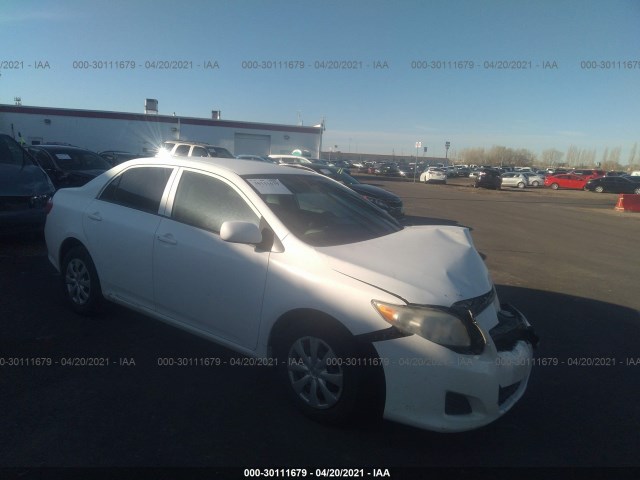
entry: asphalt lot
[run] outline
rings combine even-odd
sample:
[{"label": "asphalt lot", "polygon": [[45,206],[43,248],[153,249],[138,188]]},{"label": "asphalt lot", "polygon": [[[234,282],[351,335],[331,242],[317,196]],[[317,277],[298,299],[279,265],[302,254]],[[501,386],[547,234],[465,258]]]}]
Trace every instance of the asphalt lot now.
[{"label": "asphalt lot", "polygon": [[[359,177],[396,193],[405,200],[406,223],[462,225],[469,229],[492,274],[502,301],[511,302],[526,314],[542,339],[536,355],[540,362],[534,369],[527,393],[509,414],[493,424],[472,432],[446,435],[422,431],[389,422],[337,429],[316,424],[294,411],[274,384],[274,372],[265,367],[160,367],[158,357],[207,357],[238,358],[234,353],[161,323],[112,305],[97,319],[86,319],[68,312],[61,299],[57,275],[47,260],[42,239],[0,239],[0,358],[50,358],[109,357],[109,367],[47,366],[0,366],[0,467],[168,467],[243,467],[270,466],[280,468],[359,467],[395,468],[400,467],[640,467],[640,379],[640,299],[637,276],[640,271],[640,214],[614,212],[617,195],[535,189],[493,191],[469,188],[467,179],[444,186]],[[425,245],[423,262],[436,254]]]}]

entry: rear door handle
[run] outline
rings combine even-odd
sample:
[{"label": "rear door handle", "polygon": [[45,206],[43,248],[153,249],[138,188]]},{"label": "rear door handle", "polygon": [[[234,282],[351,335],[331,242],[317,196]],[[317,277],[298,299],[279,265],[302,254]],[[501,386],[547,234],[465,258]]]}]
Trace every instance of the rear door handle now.
[{"label": "rear door handle", "polygon": [[161,235],[157,235],[157,237],[158,241],[171,245],[175,245],[178,243],[175,239],[172,234],[168,233],[167,234]]}]

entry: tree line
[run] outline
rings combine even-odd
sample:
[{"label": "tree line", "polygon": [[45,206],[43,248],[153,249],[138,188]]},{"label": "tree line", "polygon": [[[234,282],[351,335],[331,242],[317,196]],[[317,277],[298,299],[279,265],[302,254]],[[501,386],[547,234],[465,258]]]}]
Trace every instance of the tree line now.
[{"label": "tree line", "polygon": [[567,152],[563,152],[556,149],[545,149],[539,156],[527,149],[514,149],[502,146],[494,146],[489,149],[481,148],[470,148],[462,150],[456,157],[455,163],[472,165],[515,166],[533,166],[544,167],[548,166],[584,167],[595,167],[599,163],[599,168],[606,170],[614,170],[623,171],[628,169],[635,170],[640,169],[640,153],[636,142],[630,152],[626,164],[622,165],[621,151],[620,147],[610,149],[606,147],[602,154],[598,155],[596,149],[582,149],[573,145],[568,148]]}]

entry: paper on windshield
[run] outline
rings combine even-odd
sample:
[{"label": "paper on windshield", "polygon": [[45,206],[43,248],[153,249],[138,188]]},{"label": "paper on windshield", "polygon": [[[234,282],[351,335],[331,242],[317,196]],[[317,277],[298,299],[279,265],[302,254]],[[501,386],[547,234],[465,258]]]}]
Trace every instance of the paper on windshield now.
[{"label": "paper on windshield", "polygon": [[246,179],[248,183],[249,183],[257,190],[259,194],[265,195],[269,194],[292,195],[291,191],[277,179],[255,179]]}]

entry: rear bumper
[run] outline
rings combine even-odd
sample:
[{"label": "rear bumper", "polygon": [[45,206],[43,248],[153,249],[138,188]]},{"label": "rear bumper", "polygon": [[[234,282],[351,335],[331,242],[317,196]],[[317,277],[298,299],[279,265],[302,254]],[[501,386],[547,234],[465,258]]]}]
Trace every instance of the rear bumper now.
[{"label": "rear bumper", "polygon": [[46,213],[41,209],[26,209],[17,211],[0,211],[0,235],[7,235],[25,233],[43,233],[46,217]]}]

